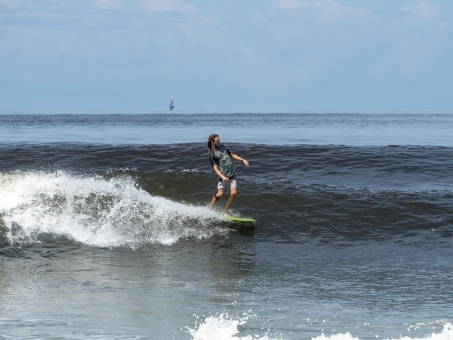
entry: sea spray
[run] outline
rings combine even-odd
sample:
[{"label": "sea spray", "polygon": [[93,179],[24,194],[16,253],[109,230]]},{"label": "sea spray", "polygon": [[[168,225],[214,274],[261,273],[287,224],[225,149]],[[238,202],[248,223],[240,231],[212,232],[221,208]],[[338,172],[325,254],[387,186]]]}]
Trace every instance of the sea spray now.
[{"label": "sea spray", "polygon": [[42,173],[9,172],[0,174],[0,204],[2,224],[9,243],[29,243],[38,242],[49,235],[68,238],[86,245],[109,247],[126,246],[134,248],[146,244],[172,244],[182,238],[194,237],[198,239],[210,237],[216,233],[221,233],[222,229],[212,225],[216,217],[214,213],[203,207],[179,203],[159,196],[154,196],[143,190],[128,176],[106,179],[100,176],[75,176],[64,172]]},{"label": "sea spray", "polygon": [[[245,324],[247,320],[247,317],[237,319],[231,318],[227,315],[222,313],[218,316],[211,316],[206,318],[194,329],[187,327],[191,335],[193,340],[248,340],[259,339],[253,337],[249,335],[245,336],[239,336],[239,329],[238,327]],[[267,337],[265,338],[258,338],[261,339],[268,339]]]},{"label": "sea spray", "polygon": [[[390,339],[386,340],[453,340],[453,327],[451,323],[447,323],[439,333],[434,332],[431,334],[427,334],[426,337],[421,338],[421,337],[414,338],[406,336],[398,338]],[[337,334],[334,334],[330,336],[327,336],[323,334],[319,336],[312,339],[313,340],[361,340],[361,338],[352,336],[350,333],[341,333]],[[382,338],[378,335],[376,335],[376,339]]]}]

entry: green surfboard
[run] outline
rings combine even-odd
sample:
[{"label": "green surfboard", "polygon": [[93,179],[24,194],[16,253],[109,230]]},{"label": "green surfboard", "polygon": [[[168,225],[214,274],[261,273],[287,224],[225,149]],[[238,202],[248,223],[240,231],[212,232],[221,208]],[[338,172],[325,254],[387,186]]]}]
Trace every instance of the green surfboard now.
[{"label": "green surfboard", "polygon": [[253,219],[240,217],[230,216],[221,216],[222,219],[226,221],[236,222],[245,223],[255,223],[255,220]]}]

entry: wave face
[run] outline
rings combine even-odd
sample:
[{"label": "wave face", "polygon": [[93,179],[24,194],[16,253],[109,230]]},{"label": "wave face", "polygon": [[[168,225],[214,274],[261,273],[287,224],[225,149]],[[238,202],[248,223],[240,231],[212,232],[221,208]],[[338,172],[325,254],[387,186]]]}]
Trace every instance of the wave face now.
[{"label": "wave face", "polygon": [[[100,246],[137,246],[150,243],[172,243],[185,237],[205,238],[225,231],[215,227],[215,212],[209,211],[206,207],[215,190],[215,176],[209,165],[205,148],[198,144],[159,146],[113,146],[64,144],[39,146],[5,147],[2,151],[1,196],[3,239],[13,243],[36,240],[49,235],[64,236],[81,243]],[[290,242],[313,242],[345,244],[359,240],[371,242],[393,238],[402,242],[433,241],[442,243],[451,238],[453,219],[449,211],[453,201],[453,167],[448,160],[453,158],[453,148],[439,147],[384,147],[292,146],[284,147],[256,145],[246,146],[232,144],[229,148],[251,161],[250,169],[237,164],[239,194],[231,210],[236,214],[255,217],[259,223],[261,233],[272,240]],[[219,210],[224,201],[218,204]]]}]

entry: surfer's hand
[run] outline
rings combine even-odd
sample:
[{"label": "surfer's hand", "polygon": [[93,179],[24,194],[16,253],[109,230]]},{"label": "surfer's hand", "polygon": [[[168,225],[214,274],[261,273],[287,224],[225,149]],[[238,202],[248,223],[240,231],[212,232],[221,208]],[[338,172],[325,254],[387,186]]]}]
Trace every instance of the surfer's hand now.
[{"label": "surfer's hand", "polygon": [[246,166],[247,167],[249,167],[249,165],[248,161],[244,159],[243,162]]},{"label": "surfer's hand", "polygon": [[229,183],[229,178],[225,176],[221,179],[225,182],[228,183]]}]

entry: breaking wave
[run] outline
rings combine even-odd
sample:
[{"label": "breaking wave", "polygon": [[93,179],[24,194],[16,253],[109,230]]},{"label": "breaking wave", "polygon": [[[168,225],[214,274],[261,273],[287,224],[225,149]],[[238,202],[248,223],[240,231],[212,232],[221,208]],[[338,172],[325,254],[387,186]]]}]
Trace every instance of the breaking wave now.
[{"label": "breaking wave", "polygon": [[112,247],[122,246],[138,247],[144,244],[172,244],[183,238],[208,238],[215,234],[225,232],[225,230],[212,224],[218,219],[216,213],[204,207],[180,203],[166,198],[152,195],[142,189],[129,176],[106,179],[100,176],[74,176],[64,172],[44,173],[9,172],[0,174],[0,239],[3,243],[20,244],[39,242],[50,237],[63,237],[89,246]]}]

